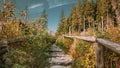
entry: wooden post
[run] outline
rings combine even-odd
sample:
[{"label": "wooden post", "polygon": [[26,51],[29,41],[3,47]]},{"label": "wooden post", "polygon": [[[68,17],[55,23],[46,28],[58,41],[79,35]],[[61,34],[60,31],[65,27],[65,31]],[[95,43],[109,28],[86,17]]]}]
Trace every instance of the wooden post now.
[{"label": "wooden post", "polygon": [[77,39],[75,38],[74,37],[74,41],[72,45],[71,46],[70,51],[73,56],[74,57],[75,57],[76,51],[75,52],[76,47],[76,43]]},{"label": "wooden post", "polygon": [[69,35],[71,35],[71,27],[69,27]]},{"label": "wooden post", "polygon": [[103,46],[98,43],[95,43],[96,52],[95,50],[96,54],[96,68],[104,68],[104,64],[103,51]]},{"label": "wooden post", "polygon": [[85,16],[84,17],[84,33],[86,31],[86,27]]},{"label": "wooden post", "polygon": [[102,33],[104,29],[104,24],[103,17],[102,15],[101,17],[102,23],[101,21],[102,29]]},{"label": "wooden post", "polygon": [[5,63],[3,59],[3,55],[7,52],[8,52],[7,45],[7,41],[0,41],[0,68],[5,68]]}]

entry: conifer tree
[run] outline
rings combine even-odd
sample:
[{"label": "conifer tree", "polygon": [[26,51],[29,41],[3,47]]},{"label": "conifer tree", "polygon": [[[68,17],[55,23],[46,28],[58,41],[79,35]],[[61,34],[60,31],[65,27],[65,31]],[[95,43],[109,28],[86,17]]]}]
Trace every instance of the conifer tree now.
[{"label": "conifer tree", "polygon": [[57,30],[56,35],[60,35],[65,33],[64,30],[64,25],[65,19],[64,10],[62,10],[61,13],[60,22],[59,22]]},{"label": "conifer tree", "polygon": [[72,22],[71,20],[72,26],[72,33],[79,31],[77,30],[78,28],[77,29],[78,25],[77,27],[78,23],[77,18],[76,8],[77,10],[76,6],[73,5],[71,10]]},{"label": "conifer tree", "polygon": [[1,6],[0,17],[0,21],[2,21],[7,22],[13,15],[14,17],[14,14],[15,4],[9,1],[3,0],[3,2],[1,2]]},{"label": "conifer tree", "polygon": [[84,3],[83,9],[83,13],[86,19],[86,21],[88,25],[89,29],[92,25],[92,21],[93,23],[95,15],[95,11],[94,8],[95,10],[95,5],[93,0],[84,0],[83,5]]},{"label": "conifer tree", "polygon": [[81,31],[82,25],[82,5],[80,0],[78,0],[78,3],[76,11],[77,15],[77,22],[78,26],[77,24],[78,28],[77,26],[78,29],[77,29],[79,33]]},{"label": "conifer tree", "polygon": [[40,23],[43,29],[47,29],[47,16],[45,8],[42,12],[42,14],[40,18],[41,18]]},{"label": "conifer tree", "polygon": [[96,17],[97,21],[98,22],[100,22],[98,24],[99,28],[102,28],[102,30],[106,28],[110,27],[110,23],[111,25],[115,24],[112,22],[114,18],[113,19],[114,13],[112,10],[111,0],[98,0],[96,1],[97,3],[97,19]]},{"label": "conifer tree", "polygon": [[115,16],[113,17],[115,17],[115,21],[116,21],[115,25],[120,25],[120,0],[112,0],[112,8],[114,12]]}]

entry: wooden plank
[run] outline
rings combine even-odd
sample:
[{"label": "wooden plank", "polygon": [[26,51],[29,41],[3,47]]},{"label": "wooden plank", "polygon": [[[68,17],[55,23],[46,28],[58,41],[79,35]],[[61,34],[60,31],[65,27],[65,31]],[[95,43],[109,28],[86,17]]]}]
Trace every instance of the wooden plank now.
[{"label": "wooden plank", "polygon": [[91,42],[96,42],[96,38],[93,36],[86,36],[88,37],[80,36],[65,36],[64,34],[64,37],[70,38],[74,38],[86,41]]},{"label": "wooden plank", "polygon": [[103,45],[102,47],[99,43],[95,43],[95,47],[96,59],[96,68],[104,68],[104,64],[103,51]]},{"label": "wooden plank", "polygon": [[98,38],[96,39],[98,43],[103,45],[104,46],[117,53],[120,54],[120,44],[110,41],[106,40],[107,39]]}]

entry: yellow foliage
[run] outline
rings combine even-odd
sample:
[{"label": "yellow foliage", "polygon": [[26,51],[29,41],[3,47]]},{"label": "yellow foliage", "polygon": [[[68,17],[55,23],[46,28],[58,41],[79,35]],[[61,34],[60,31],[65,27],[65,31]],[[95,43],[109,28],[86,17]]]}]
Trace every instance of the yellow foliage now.
[{"label": "yellow foliage", "polygon": [[[95,64],[95,48],[93,44],[90,44],[86,42],[82,41],[78,41],[76,45],[76,54],[75,59],[80,61],[77,61],[79,62],[74,63],[76,65],[78,63],[80,64],[79,67],[88,68],[94,68]],[[79,59],[79,58],[83,58],[80,60]],[[75,66],[77,67],[79,66]],[[74,66],[75,65],[73,65],[73,66]]]},{"label": "yellow foliage", "polygon": [[5,39],[9,39],[22,37],[21,28],[20,30],[19,23],[17,22],[8,22],[4,24],[3,23],[2,30],[0,33],[0,37]]}]

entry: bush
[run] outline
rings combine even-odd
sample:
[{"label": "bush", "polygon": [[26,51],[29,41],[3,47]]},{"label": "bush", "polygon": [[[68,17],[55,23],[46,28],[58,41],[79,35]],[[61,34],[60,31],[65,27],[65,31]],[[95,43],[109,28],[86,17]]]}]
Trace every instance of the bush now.
[{"label": "bush", "polygon": [[[50,47],[48,46],[52,45],[55,41],[54,37],[53,37],[46,32],[41,29],[43,28],[36,28],[35,23],[29,23],[23,24],[21,27],[19,23],[20,22],[9,22],[11,23],[7,23],[3,25],[3,28],[0,34],[0,36],[3,40],[6,39],[13,39],[18,38],[18,41],[14,40],[15,41],[17,42],[10,43],[8,44],[8,48],[9,52],[5,55],[4,56],[5,64],[5,68],[45,68],[43,67],[48,66],[48,62],[47,62],[48,60],[47,59],[49,55],[50,54],[45,51]],[[20,38],[22,38],[22,41],[19,41],[19,37]]]},{"label": "bush", "polygon": [[62,49],[63,49],[65,53],[69,53],[70,51],[71,46],[73,43],[73,39],[67,38],[68,39],[64,39],[64,38],[59,36],[57,40],[56,41],[56,45],[57,45]]},{"label": "bush", "polygon": [[75,59],[72,65],[73,67],[78,68],[90,68],[88,67],[93,68],[95,67],[95,48],[93,44],[91,43],[86,42],[84,41],[80,41],[78,40],[76,44],[76,50],[75,48],[76,54],[74,54],[74,57]]}]

